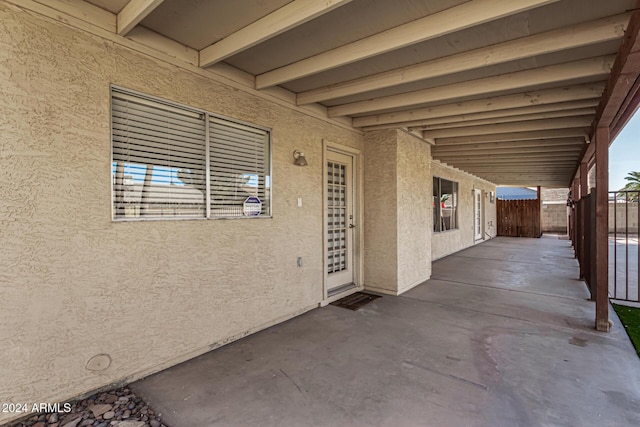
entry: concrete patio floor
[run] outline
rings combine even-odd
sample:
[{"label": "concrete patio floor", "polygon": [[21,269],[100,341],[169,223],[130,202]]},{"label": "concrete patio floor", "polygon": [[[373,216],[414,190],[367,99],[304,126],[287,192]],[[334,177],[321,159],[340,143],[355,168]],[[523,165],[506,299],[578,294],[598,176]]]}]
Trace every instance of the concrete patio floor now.
[{"label": "concrete patio floor", "polygon": [[594,303],[589,301],[585,284],[577,279],[578,268],[568,241],[549,236],[538,239],[497,238],[435,262],[431,279],[400,297],[383,296],[356,312],[333,306],[318,309],[132,384],[132,388],[149,402],[171,427],[193,427],[218,425],[309,426],[640,426],[640,361],[612,309],[611,316],[615,326],[609,334],[594,331]]}]

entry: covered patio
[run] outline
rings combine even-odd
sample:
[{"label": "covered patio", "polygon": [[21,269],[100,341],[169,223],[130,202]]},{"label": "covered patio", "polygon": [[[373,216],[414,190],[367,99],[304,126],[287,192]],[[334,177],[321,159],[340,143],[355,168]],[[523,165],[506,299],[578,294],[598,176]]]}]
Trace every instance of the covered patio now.
[{"label": "covered patio", "polygon": [[497,238],[434,262],[432,278],[399,297],[383,296],[357,311],[327,305],[147,378],[131,385],[171,426],[250,425],[352,425],[517,426],[524,425],[605,426],[640,424],[640,376],[637,356],[613,309],[611,313],[614,325],[608,335],[593,330],[593,305],[583,281],[578,280],[578,268],[569,241],[546,235],[541,239]]},{"label": "covered patio", "polygon": [[[366,424],[535,425],[635,424],[640,383],[636,357],[608,302],[608,148],[640,104],[640,9],[634,0],[0,0],[0,180],[5,183],[0,201],[0,395],[0,402],[68,402],[117,385],[133,383],[166,417],[171,427],[213,424]],[[497,240],[496,186],[564,187],[571,192],[570,240]],[[330,305],[337,300],[363,290],[386,295],[355,313]],[[0,424],[19,419],[23,413],[0,411]],[[591,295],[580,278],[590,279]]]}]

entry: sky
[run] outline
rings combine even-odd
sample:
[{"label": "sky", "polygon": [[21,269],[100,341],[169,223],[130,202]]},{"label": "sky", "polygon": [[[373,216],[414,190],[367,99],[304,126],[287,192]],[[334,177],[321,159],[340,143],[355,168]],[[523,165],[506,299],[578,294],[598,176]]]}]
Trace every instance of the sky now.
[{"label": "sky", "polygon": [[631,119],[617,137],[609,149],[609,191],[614,191],[619,190],[627,184],[624,178],[630,171],[640,171],[640,109]]}]

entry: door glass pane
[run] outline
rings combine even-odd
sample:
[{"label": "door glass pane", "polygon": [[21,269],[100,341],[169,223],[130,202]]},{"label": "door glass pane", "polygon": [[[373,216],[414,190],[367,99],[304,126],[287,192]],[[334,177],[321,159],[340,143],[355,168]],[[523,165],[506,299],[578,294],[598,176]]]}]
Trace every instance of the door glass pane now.
[{"label": "door glass pane", "polygon": [[327,177],[327,218],[328,230],[327,234],[328,266],[328,274],[344,271],[347,267],[347,250],[346,231],[348,226],[347,221],[347,190],[346,165],[334,162],[328,162],[327,165],[328,172]]}]

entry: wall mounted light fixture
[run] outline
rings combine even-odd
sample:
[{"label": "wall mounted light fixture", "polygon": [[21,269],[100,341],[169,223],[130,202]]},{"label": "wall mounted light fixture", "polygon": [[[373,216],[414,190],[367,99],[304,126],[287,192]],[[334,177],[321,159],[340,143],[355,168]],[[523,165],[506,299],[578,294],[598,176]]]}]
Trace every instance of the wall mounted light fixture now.
[{"label": "wall mounted light fixture", "polygon": [[304,153],[296,149],[293,153],[294,161],[294,165],[299,166],[306,166],[309,164],[308,163],[305,157]]}]

